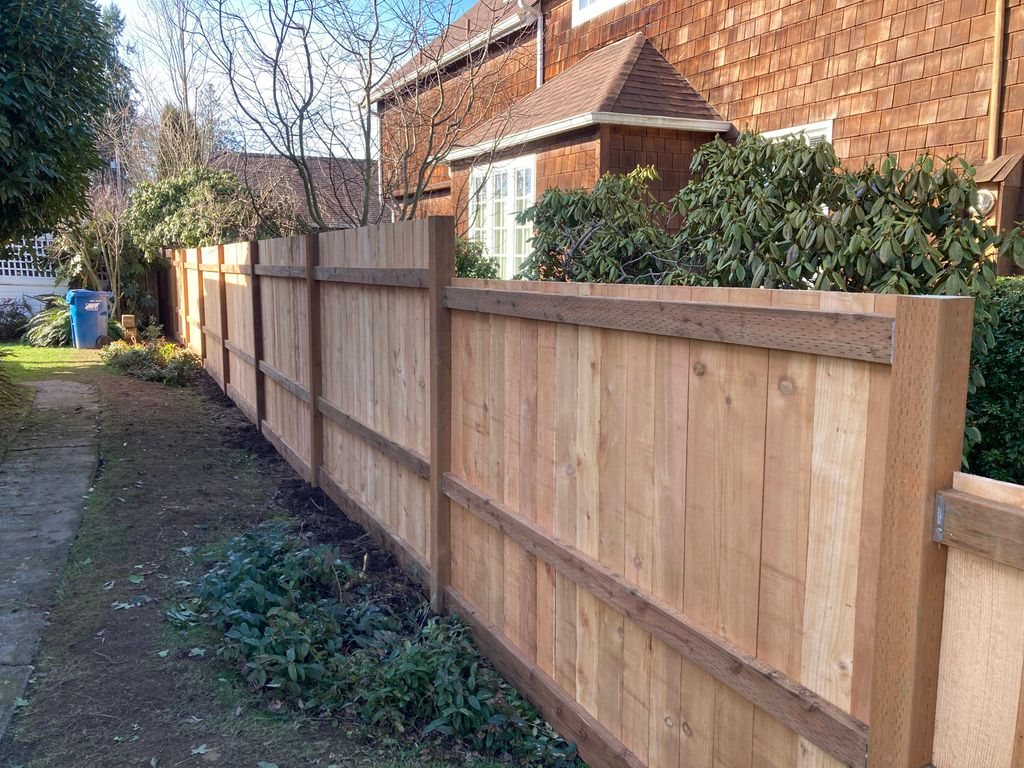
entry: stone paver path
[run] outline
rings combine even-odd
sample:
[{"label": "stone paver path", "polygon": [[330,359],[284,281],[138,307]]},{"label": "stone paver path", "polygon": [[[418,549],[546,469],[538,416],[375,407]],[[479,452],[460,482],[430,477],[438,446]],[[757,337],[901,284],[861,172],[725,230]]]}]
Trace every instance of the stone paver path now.
[{"label": "stone paver path", "polygon": [[5,733],[17,700],[25,690],[58,578],[79,525],[85,498],[95,475],[98,458],[98,402],[95,387],[66,381],[46,381],[33,384],[37,391],[34,406],[19,435],[0,463],[0,739]]}]

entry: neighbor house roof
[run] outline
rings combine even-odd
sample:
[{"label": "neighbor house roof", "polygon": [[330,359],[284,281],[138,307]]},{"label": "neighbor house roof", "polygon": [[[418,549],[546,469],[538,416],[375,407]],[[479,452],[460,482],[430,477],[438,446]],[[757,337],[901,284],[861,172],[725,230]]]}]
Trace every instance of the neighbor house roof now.
[{"label": "neighbor house roof", "polygon": [[[531,24],[536,14],[527,11],[515,0],[479,0],[461,16],[445,28],[442,33],[419,51],[390,78],[372,94],[371,99],[375,101],[385,98],[396,90],[417,80],[427,74],[455,63],[477,50],[498,40],[515,31]],[[527,0],[524,4],[526,8],[537,8],[540,0]]]},{"label": "neighbor house roof", "polygon": [[[359,221],[367,174],[362,162],[356,159],[314,157],[307,160],[313,184],[317,190],[321,214],[329,228],[345,228],[354,226]],[[215,168],[233,171],[246,185],[256,189],[271,189],[294,204],[299,215],[305,219],[309,217],[304,186],[297,170],[290,160],[280,155],[226,151],[216,154],[210,164]],[[380,221],[381,213],[376,165],[374,162],[368,175],[370,190],[370,223]]]},{"label": "neighbor house roof", "polygon": [[459,160],[592,125],[603,123],[710,132],[725,132],[732,128],[692,87],[688,82],[640,32],[597,50],[517,102],[506,111],[468,132],[448,155],[448,160]]}]

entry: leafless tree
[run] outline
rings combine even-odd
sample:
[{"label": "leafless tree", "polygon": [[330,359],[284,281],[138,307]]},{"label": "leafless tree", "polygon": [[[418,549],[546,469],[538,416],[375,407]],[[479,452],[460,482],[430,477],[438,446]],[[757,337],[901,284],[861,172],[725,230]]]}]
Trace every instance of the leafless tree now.
[{"label": "leafless tree", "polygon": [[[247,144],[266,147],[291,161],[300,177],[311,222],[323,229],[332,218],[352,227],[373,223],[382,216],[412,217],[443,163],[445,154],[462,136],[491,116],[513,67],[500,66],[502,59],[516,54],[517,47],[487,38],[487,26],[475,31],[486,39],[459,62],[455,72],[447,53],[464,40],[451,38],[464,32],[453,25],[453,0],[282,0],[257,6],[245,0],[204,0],[200,23],[208,50],[248,127]],[[396,91],[389,88],[397,77],[403,85]]]}]

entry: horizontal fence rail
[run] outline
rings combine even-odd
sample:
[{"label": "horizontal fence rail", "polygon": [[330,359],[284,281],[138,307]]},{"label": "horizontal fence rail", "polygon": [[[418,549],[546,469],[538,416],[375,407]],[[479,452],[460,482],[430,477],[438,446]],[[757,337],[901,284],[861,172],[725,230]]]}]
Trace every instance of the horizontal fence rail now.
[{"label": "horizontal fence rail", "polygon": [[[458,612],[493,662],[595,766],[891,765],[918,768],[930,760],[935,721],[945,549],[933,544],[935,502],[959,462],[972,310],[971,300],[754,290],[456,280],[453,221],[434,218],[377,227],[173,252],[170,270],[174,335],[202,356],[209,373],[290,464],[380,542],[430,594],[436,610]],[[1014,556],[991,539],[1011,537],[1015,512],[956,490],[941,495],[943,543]]]}]

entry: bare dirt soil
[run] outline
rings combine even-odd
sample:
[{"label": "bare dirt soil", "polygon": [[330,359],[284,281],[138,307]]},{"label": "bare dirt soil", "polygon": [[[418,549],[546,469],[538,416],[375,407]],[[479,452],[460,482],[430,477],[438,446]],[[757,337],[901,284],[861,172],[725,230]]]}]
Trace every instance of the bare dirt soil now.
[{"label": "bare dirt soil", "polygon": [[253,768],[308,766],[487,766],[495,763],[453,751],[436,742],[420,743],[408,735],[368,734],[355,722],[314,720],[295,712],[270,712],[244,691],[213,653],[169,624],[163,613],[199,573],[191,555],[271,517],[294,517],[319,539],[339,546],[346,558],[391,573],[396,596],[416,594],[392,561],[317,491],[302,483],[209,379],[196,388],[177,389],[114,375],[94,365],[81,365],[64,375],[98,386],[101,398],[100,467],[43,636],[41,654],[26,699],[0,748],[0,766],[7,768],[95,768],[198,766]]}]

